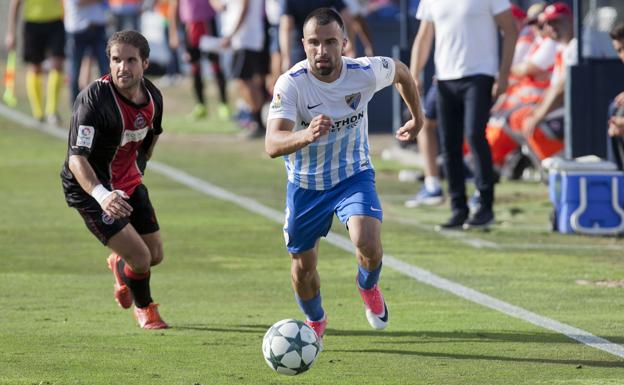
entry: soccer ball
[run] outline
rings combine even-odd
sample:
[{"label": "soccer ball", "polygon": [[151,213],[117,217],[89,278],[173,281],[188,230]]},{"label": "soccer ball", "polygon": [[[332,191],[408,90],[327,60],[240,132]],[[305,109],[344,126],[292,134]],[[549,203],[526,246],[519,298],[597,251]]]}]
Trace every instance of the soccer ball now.
[{"label": "soccer ball", "polygon": [[320,351],[320,341],[313,329],[301,321],[292,319],[286,319],[277,322],[269,328],[263,339],[262,350],[264,358],[269,367],[279,373],[289,375],[296,375],[305,372],[312,366]]}]

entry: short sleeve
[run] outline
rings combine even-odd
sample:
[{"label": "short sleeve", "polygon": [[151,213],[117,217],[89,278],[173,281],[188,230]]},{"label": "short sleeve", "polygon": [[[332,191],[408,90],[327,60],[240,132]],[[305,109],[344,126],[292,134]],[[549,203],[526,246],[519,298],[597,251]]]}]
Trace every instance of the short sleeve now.
[{"label": "short sleeve", "polygon": [[427,0],[423,0],[419,3],[416,14],[416,19],[423,21],[433,21],[433,18],[430,12],[430,10],[429,5]]},{"label": "short sleeve", "polygon": [[379,56],[377,57],[373,57],[365,58],[365,60],[368,60],[372,70],[375,76],[375,92],[380,90],[390,85],[394,82],[395,74],[395,63],[392,58]]},{"label": "short sleeve", "polygon": [[279,77],[274,88],[273,97],[269,109],[268,120],[275,119],[287,119],[296,122],[297,112],[297,92],[295,87],[287,72]]},{"label": "short sleeve", "polygon": [[510,4],[509,0],[490,0],[491,2],[491,7],[492,13],[493,15],[497,15],[511,8],[511,4]]},{"label": "short sleeve", "polygon": [[103,124],[100,115],[95,107],[97,103],[93,103],[89,95],[92,93],[86,90],[79,95],[75,103],[70,125],[69,142],[69,155],[89,155],[96,144],[99,131],[103,129]]},{"label": "short sleeve", "polygon": [[162,120],[164,108],[162,94],[157,89],[155,96],[154,104],[155,108],[155,112],[153,122],[153,131],[154,135],[158,135],[162,134],[163,130],[162,125]]}]

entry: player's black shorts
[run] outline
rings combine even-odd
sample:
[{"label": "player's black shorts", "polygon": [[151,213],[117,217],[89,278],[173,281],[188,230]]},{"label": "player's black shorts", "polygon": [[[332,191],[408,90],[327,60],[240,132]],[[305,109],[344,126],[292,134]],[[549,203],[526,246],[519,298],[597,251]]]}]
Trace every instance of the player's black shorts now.
[{"label": "player's black shorts", "polygon": [[150,201],[147,188],[141,183],[135,190],[128,201],[133,208],[132,214],[129,218],[125,218],[114,220],[105,213],[95,199],[91,198],[89,204],[85,207],[76,208],[83,218],[88,229],[105,245],[108,243],[109,239],[119,232],[129,223],[134,227],[139,234],[149,234],[159,230],[159,226],[156,217],[154,209]]},{"label": "player's black shorts", "polygon": [[23,60],[28,63],[39,64],[43,62],[48,52],[51,56],[60,57],[64,57],[65,41],[65,31],[62,19],[57,21],[37,23],[25,22],[23,28],[23,37],[24,41],[23,52]]},{"label": "player's black shorts", "polygon": [[263,51],[256,51],[246,50],[237,50],[233,52],[232,63],[232,77],[236,79],[241,79],[245,80],[250,79],[255,75],[266,75],[268,72],[268,55]]}]

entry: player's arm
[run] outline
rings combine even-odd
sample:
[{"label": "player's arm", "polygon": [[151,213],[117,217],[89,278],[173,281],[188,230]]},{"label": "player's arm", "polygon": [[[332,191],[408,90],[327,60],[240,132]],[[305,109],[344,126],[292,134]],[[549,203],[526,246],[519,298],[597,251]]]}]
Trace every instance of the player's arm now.
[{"label": "player's arm", "polygon": [[423,115],[417,85],[410,71],[405,64],[398,60],[395,60],[395,76],[393,82],[399,93],[406,104],[411,114],[412,118],[396,131],[396,138],[401,141],[409,141],[415,139],[423,124]]},{"label": "player's arm", "polygon": [[21,0],[11,0],[7,17],[7,28],[5,41],[7,49],[11,50],[15,49],[16,45],[16,34],[18,18],[18,12],[21,4]]},{"label": "player's arm", "polygon": [[346,6],[339,12],[343,21],[347,35],[347,39],[348,43],[345,49],[345,55],[351,57],[356,57],[356,53],[355,46],[356,43],[355,38],[355,31],[353,18],[350,12]]},{"label": "player's arm", "polygon": [[294,122],[287,119],[278,118],[269,120],[265,140],[265,151],[273,158],[290,154],[314,142],[327,133],[333,124],[333,120],[329,117],[325,115],[318,115],[312,119],[310,123],[306,129],[293,132]]},{"label": "player's arm", "polygon": [[506,90],[508,85],[508,79],[515,49],[516,42],[518,37],[518,32],[515,25],[511,11],[509,9],[494,16],[495,21],[503,36],[502,54],[498,73],[498,77],[493,94],[493,99],[497,99],[499,95],[503,94]]},{"label": "player's arm", "polygon": [[412,76],[418,85],[420,74],[424,68],[429,58],[434,39],[435,33],[434,24],[430,21],[422,20],[419,27],[417,34],[412,46],[410,64],[410,71]]},{"label": "player's arm", "polygon": [[294,28],[294,18],[290,15],[285,14],[280,17],[279,30],[279,45],[282,59],[281,68],[282,73],[287,71],[292,65],[291,60],[291,48],[292,43],[291,34]]},{"label": "player's arm", "polygon": [[179,45],[178,26],[178,0],[169,0],[168,18],[169,26],[169,46],[173,49],[178,49]]},{"label": "player's arm", "polygon": [[118,190],[110,191],[101,184],[85,155],[70,155],[68,163],[70,170],[84,191],[88,192],[100,205],[105,213],[115,219],[127,217],[131,214],[132,208],[130,204],[124,200],[130,198],[122,191]]},{"label": "player's arm", "polygon": [[545,71],[533,63],[529,60],[526,60],[517,64],[511,68],[510,72],[515,76],[519,77],[535,75]]}]

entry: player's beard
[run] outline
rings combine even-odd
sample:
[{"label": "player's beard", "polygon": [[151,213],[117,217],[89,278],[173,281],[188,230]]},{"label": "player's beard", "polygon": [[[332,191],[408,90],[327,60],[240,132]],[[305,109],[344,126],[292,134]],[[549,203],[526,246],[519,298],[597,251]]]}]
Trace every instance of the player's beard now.
[{"label": "player's beard", "polygon": [[326,65],[322,66],[318,66],[319,62],[315,61],[315,68],[317,73],[321,76],[328,76],[332,74],[336,67],[335,63],[333,63],[330,59],[326,59],[324,63]]},{"label": "player's beard", "polygon": [[120,75],[116,76],[117,80],[114,85],[119,89],[124,90],[128,90],[137,87],[139,80],[135,78],[131,73],[127,78],[122,81]]}]

